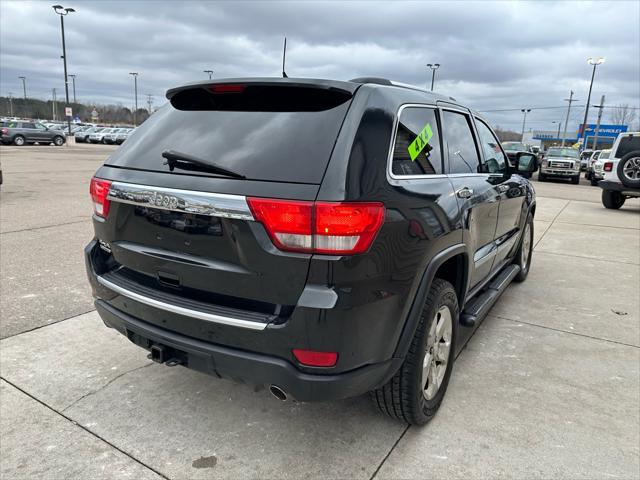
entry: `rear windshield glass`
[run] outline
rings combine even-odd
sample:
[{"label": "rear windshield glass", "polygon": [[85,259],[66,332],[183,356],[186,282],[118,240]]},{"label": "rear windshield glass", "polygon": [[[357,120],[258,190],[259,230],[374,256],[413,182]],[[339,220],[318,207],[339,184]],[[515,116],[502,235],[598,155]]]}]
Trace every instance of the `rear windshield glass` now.
[{"label": "rear windshield glass", "polygon": [[[233,111],[226,103],[223,110],[178,110],[171,103],[161,108],[132,133],[122,147],[107,160],[106,165],[155,171],[170,172],[162,155],[163,151],[171,150],[240,174],[251,180],[260,180],[320,184],[350,102],[348,98],[336,105],[333,101],[326,109],[318,110],[314,102],[314,108],[306,111],[264,111],[266,105],[260,105],[261,111],[247,111],[249,107],[243,103],[241,111]],[[207,173],[191,172],[176,169],[173,173],[207,175]]]},{"label": "rear windshield glass", "polygon": [[617,158],[621,158],[632,151],[636,150],[640,150],[640,135],[628,135],[621,138],[617,149],[615,157]]},{"label": "rear windshield glass", "polygon": [[610,155],[610,150],[604,150],[606,151],[602,151],[598,157],[598,159],[608,159]]}]

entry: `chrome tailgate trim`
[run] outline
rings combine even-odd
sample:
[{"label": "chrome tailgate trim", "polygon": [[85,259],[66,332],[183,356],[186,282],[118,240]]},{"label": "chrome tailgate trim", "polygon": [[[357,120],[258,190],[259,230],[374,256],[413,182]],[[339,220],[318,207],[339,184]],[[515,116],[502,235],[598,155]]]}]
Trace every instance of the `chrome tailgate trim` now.
[{"label": "chrome tailgate trim", "polygon": [[112,182],[107,199],[116,202],[130,204],[138,206],[187,213],[225,218],[248,220],[255,220],[244,196],[193,191],[118,182]]}]

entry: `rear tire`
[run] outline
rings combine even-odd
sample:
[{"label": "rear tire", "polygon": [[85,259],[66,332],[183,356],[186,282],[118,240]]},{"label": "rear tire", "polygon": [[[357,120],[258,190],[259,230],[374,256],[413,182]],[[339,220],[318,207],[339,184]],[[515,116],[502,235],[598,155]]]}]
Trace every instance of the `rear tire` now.
[{"label": "rear tire", "polygon": [[19,146],[23,146],[25,143],[25,139],[24,137],[20,135],[16,135],[13,140],[14,145]]},{"label": "rear tire", "polygon": [[528,275],[532,258],[533,246],[534,225],[532,216],[530,213],[526,220],[519,248],[512,262],[520,266],[520,272],[514,277],[514,281],[521,282],[525,281]]},{"label": "rear tire", "polygon": [[571,178],[571,183],[575,185],[579,184],[580,180],[580,174],[579,174],[576,176]]},{"label": "rear tire", "polygon": [[53,138],[53,144],[56,146],[61,146],[64,144],[64,140],[61,136],[57,136]]},{"label": "rear tire", "polygon": [[442,402],[447,388],[455,356],[455,345],[457,334],[459,314],[456,292],[450,282],[437,278],[433,282],[427,296],[418,326],[404,361],[400,368],[387,384],[371,393],[372,399],[381,412],[391,417],[413,425],[423,425],[434,417]]},{"label": "rear tire", "polygon": [[590,179],[590,182],[591,186],[598,186],[599,181],[592,176]]},{"label": "rear tire", "polygon": [[620,193],[616,191],[607,190],[603,190],[602,195],[602,202],[604,206],[608,209],[618,209],[622,207],[625,202],[626,198]]},{"label": "rear tire", "polygon": [[630,152],[622,157],[619,162],[617,168],[617,175],[620,180],[626,187],[633,188],[640,188],[640,150]]}]

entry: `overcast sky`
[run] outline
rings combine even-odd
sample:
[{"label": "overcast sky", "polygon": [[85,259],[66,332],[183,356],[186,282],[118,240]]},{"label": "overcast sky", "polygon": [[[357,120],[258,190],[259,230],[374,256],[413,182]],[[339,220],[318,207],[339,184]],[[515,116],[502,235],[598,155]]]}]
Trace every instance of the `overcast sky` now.
[{"label": "overcast sky", "polygon": [[[480,111],[529,107],[561,107],[573,88],[580,107],[585,105],[591,71],[587,56],[606,57],[606,62],[597,69],[591,104],[597,103],[603,93],[609,105],[627,103],[640,108],[640,1],[590,2],[583,1],[491,2],[321,2],[111,1],[65,1],[63,5],[78,10],[65,18],[69,73],[75,74],[78,101],[132,105],[133,82],[129,72],[139,72],[139,106],[146,102],[145,94],[152,93],[155,107],[163,103],[165,89],[185,82],[207,78],[204,69],[214,70],[214,77],[279,76],[283,35],[288,37],[287,72],[290,77],[314,77],[346,80],[358,76],[379,76],[422,86],[431,81],[427,63],[441,63],[436,75],[436,90],[451,96]],[[0,95],[22,96],[21,74],[27,77],[27,95],[48,99],[54,86],[60,99],[64,97],[64,87],[59,18],[50,7],[55,2],[0,1]],[[532,110],[526,125],[536,129],[553,129],[552,120],[564,120],[565,109]],[[523,115],[518,111],[485,113],[493,124],[520,131]],[[571,114],[570,129],[582,121],[583,109],[577,107]],[[603,120],[610,121],[607,110]]]}]

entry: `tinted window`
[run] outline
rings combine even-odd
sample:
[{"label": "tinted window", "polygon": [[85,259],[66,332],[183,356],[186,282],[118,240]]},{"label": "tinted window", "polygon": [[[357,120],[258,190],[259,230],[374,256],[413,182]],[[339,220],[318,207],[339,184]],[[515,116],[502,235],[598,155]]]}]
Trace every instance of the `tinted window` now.
[{"label": "tinted window", "polygon": [[32,123],[22,123],[21,128],[26,129],[34,129],[36,128],[34,124]]},{"label": "tinted window", "polygon": [[469,121],[468,116],[460,113],[449,111],[444,111],[443,118],[443,129],[445,141],[445,148],[447,149],[449,162],[449,173],[477,173],[480,171],[478,154]]},{"label": "tinted window", "polygon": [[442,173],[442,159],[437,118],[435,109],[416,107],[410,107],[402,110],[399,119],[392,161],[392,170],[394,175],[425,175]]},{"label": "tinted window", "polygon": [[578,158],[579,154],[577,150],[570,148],[550,148],[547,153],[549,157],[550,156],[563,157]]},{"label": "tinted window", "polygon": [[505,150],[528,151],[527,146],[522,143],[518,142],[504,142],[502,145]]},{"label": "tinted window", "polygon": [[616,152],[615,158],[621,158],[630,152],[636,150],[640,150],[640,136],[634,135],[636,136],[625,136],[621,138]]},{"label": "tinted window", "polygon": [[477,119],[476,125],[483,154],[483,160],[481,166],[481,171],[484,173],[500,173],[506,171],[506,161],[505,156],[500,146],[499,142],[492,132],[485,123]]},{"label": "tinted window", "polygon": [[599,156],[598,159],[608,159],[610,155],[610,150],[605,150],[607,151],[602,151]]},{"label": "tinted window", "polygon": [[318,111],[234,111],[204,110],[192,111],[178,110],[169,104],[161,108],[142,124],[128,140],[107,161],[107,165],[111,165],[157,171],[170,172],[161,154],[167,150],[173,150],[234,171],[244,175],[249,179],[317,184],[321,181],[350,102],[346,102],[329,109]]}]

